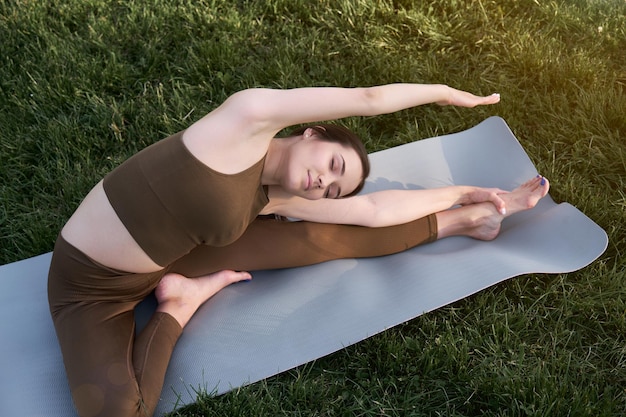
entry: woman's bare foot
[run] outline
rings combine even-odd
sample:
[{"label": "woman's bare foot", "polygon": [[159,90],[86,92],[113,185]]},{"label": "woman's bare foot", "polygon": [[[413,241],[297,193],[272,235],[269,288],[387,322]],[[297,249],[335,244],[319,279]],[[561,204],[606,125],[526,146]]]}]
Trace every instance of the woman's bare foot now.
[{"label": "woman's bare foot", "polygon": [[518,212],[533,208],[542,198],[546,196],[549,190],[549,182],[545,177],[538,176],[528,181],[509,193],[503,194],[501,196],[505,201],[507,209],[507,213],[505,217],[507,217]]},{"label": "woman's bare foot", "polygon": [[461,235],[483,240],[493,240],[499,233],[501,224],[503,219],[516,213],[533,208],[549,191],[549,183],[547,179],[539,176],[528,181],[509,193],[501,194],[500,197],[505,201],[507,214],[503,215],[498,212],[493,204],[489,203],[474,204],[455,209],[437,213],[438,231],[438,238]]},{"label": "woman's bare foot", "polygon": [[188,278],[182,275],[175,273],[168,273],[161,280],[155,291],[155,295],[159,304],[156,311],[168,313],[173,316],[179,323],[184,328],[193,315],[201,305],[218,292],[225,287],[233,283],[251,279],[251,275],[246,272],[237,272],[228,270],[224,270],[206,276],[195,278]]}]

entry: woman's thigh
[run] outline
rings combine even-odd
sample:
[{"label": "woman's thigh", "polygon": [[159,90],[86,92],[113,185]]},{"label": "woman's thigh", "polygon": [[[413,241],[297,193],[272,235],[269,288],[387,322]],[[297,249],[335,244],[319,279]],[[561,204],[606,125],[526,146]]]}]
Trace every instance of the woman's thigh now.
[{"label": "woman's thigh", "polygon": [[49,273],[48,290],[50,308],[75,405],[81,416],[138,416],[143,406],[141,393],[136,381],[133,363],[133,348],[135,337],[134,307],[154,289],[165,271],[147,274],[131,274],[108,268],[95,262],[67,243],[60,237],[55,247]]}]

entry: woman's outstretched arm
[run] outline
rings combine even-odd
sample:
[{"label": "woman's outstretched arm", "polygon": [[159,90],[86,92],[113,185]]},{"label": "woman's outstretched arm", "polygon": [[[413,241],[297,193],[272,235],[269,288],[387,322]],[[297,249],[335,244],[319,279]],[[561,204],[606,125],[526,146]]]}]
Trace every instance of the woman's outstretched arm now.
[{"label": "woman's outstretched arm", "polygon": [[190,126],[184,133],[184,141],[189,150],[205,164],[222,173],[235,173],[247,168],[266,154],[270,141],[283,129],[293,125],[338,119],[351,116],[371,116],[389,113],[429,103],[470,107],[493,104],[499,101],[499,95],[479,96],[443,85],[411,84],[389,84],[380,86],[351,88],[329,87],[313,87],[289,89],[274,89],[256,88],[243,90],[232,95],[217,108]]},{"label": "woman's outstretched arm", "polygon": [[352,116],[373,116],[386,114],[409,108],[432,103],[470,107],[498,103],[499,95],[492,95],[483,97],[455,89],[445,85],[415,84],[388,84],[379,86],[356,88],[317,87],[282,90],[263,89],[255,90],[247,90],[240,93],[243,99],[260,100],[259,116],[277,131],[287,126],[298,124],[337,119]]},{"label": "woman's outstretched arm", "polygon": [[274,213],[288,217],[322,223],[345,224],[373,227],[383,227],[401,224],[460,205],[467,205],[491,201],[500,213],[505,214],[506,210],[505,204],[500,195],[506,192],[496,188],[486,188],[467,186],[449,186],[434,189],[414,190],[385,190],[346,198],[310,200],[289,194],[276,187],[270,188],[270,202],[263,213]]},{"label": "woman's outstretched arm", "polygon": [[431,103],[469,107],[494,104],[499,101],[499,95],[479,96],[439,84],[389,84],[380,86],[352,88],[330,87],[311,87],[288,89],[270,89],[260,88],[243,90],[232,95],[216,110],[194,124],[189,131],[204,130],[212,133],[216,128],[215,123],[224,120],[239,127],[239,134],[262,137],[272,136],[286,127],[298,124],[338,119],[353,116],[372,116],[390,113],[409,108]]}]

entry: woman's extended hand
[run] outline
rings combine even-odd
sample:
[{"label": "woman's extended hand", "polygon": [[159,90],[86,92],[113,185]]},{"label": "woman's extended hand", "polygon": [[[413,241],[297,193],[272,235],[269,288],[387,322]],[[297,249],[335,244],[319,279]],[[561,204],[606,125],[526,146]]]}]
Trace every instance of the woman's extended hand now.
[{"label": "woman's extended hand", "polygon": [[471,108],[480,105],[489,105],[497,103],[500,101],[500,95],[496,93],[488,96],[477,96],[471,93],[455,89],[448,86],[449,90],[446,99],[441,101],[435,102],[442,106],[451,105]]},{"label": "woman's extended hand", "polygon": [[461,202],[461,205],[467,205],[487,202],[491,202],[502,215],[506,214],[506,206],[504,200],[499,195],[507,193],[509,192],[507,191],[495,188],[470,187],[468,192],[464,196]]}]

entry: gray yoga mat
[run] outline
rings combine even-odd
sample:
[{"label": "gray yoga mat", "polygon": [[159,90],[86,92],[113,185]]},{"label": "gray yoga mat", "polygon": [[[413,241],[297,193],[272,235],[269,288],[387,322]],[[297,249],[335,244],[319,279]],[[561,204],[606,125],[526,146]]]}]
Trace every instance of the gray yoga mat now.
[{"label": "gray yoga mat", "polygon": [[[557,204],[548,196],[534,209],[505,219],[500,237],[491,242],[481,242],[466,238],[450,238],[387,257],[355,260],[340,260],[303,268],[256,272],[252,282],[236,284],[225,289],[202,306],[185,330],[176,348],[168,370],[157,416],[179,405],[193,401],[198,390],[221,393],[242,385],[260,380],[336,351],[417,316],[470,295],[506,279],[526,273],[563,273],[583,268],[602,254],[607,246],[606,232],[568,203]],[[65,417],[75,415],[54,330],[47,308],[46,279],[50,253],[0,267],[0,336],[0,416]],[[372,174],[364,192],[388,188],[418,189],[457,184],[467,184],[511,189],[537,174],[536,169],[504,121],[494,116],[473,128],[460,133],[423,140],[372,154]],[[154,300],[148,299],[138,307],[137,319],[140,326],[154,309]]]}]

